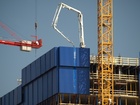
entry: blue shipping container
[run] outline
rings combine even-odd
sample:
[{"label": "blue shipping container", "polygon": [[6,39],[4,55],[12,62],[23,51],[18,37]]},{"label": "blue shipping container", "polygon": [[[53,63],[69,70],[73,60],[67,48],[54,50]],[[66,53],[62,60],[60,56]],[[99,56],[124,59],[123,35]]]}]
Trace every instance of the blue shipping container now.
[{"label": "blue shipping container", "polygon": [[14,105],[14,91],[11,91],[10,94],[10,105]]},{"label": "blue shipping container", "polygon": [[82,48],[68,47],[59,47],[59,66],[70,66],[74,67],[72,66],[81,67],[89,67],[90,65],[90,52],[89,48]]},{"label": "blue shipping container", "polygon": [[21,90],[22,86],[21,85],[17,87],[17,104],[21,103],[22,101],[22,88]]},{"label": "blue shipping container", "polygon": [[47,79],[47,74],[48,73],[44,74],[42,78],[43,84],[43,100],[47,99],[48,98],[48,94],[47,96],[48,93],[47,92],[48,88],[47,90],[48,86]]}]

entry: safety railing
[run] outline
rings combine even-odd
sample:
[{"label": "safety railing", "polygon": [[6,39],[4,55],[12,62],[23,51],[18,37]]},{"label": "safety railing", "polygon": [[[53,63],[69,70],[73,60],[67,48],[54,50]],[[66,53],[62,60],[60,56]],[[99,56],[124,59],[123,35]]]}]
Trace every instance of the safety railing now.
[{"label": "safety railing", "polygon": [[[139,58],[135,58],[121,57],[114,57],[113,60],[113,64],[116,65],[129,66],[139,66]],[[91,54],[90,59],[90,63],[98,63],[98,57],[96,56],[92,56]],[[104,58],[104,60],[108,60],[106,59]]]},{"label": "safety railing", "polygon": [[[134,91],[126,90],[114,90],[114,96],[125,96],[129,97],[129,96],[131,97],[136,96],[134,97],[138,96],[138,91]],[[90,88],[90,94],[93,95],[97,95],[98,93],[98,89],[96,89]]]},{"label": "safety railing", "polygon": [[[133,75],[121,74],[113,74],[114,78],[114,80],[120,80],[129,81],[133,81],[138,82],[138,78],[137,75]],[[90,79],[98,79],[98,73],[90,73]]]}]

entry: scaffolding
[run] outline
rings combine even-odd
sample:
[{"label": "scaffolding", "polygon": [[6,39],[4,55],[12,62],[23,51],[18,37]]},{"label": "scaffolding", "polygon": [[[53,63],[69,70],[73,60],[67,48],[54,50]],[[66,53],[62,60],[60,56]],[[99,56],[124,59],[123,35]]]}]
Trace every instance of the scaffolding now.
[{"label": "scaffolding", "polygon": [[[114,80],[114,99],[115,105],[140,105],[139,92],[139,76],[138,78],[139,70],[139,59],[137,58],[118,57],[117,57],[114,57],[113,64],[114,70],[113,74]],[[98,105],[98,66],[98,57],[94,56],[91,56],[90,59],[90,91],[89,89],[90,94],[85,95],[79,94],[57,94],[38,104],[39,105]]]},{"label": "scaffolding", "polygon": [[[114,96],[115,100],[113,101],[117,104],[115,105],[119,105],[119,103],[122,103],[124,105],[140,105],[138,104],[139,98],[139,93],[138,95],[139,88],[138,90],[139,84],[139,80],[138,76],[139,72],[139,59],[137,58],[118,57],[117,57],[114,57],[113,60],[113,66],[114,70],[113,74],[114,80]],[[90,95],[97,96],[98,94],[98,71],[97,67],[98,63],[98,57],[94,56],[91,56],[90,59],[90,65],[91,63],[90,72]]]}]

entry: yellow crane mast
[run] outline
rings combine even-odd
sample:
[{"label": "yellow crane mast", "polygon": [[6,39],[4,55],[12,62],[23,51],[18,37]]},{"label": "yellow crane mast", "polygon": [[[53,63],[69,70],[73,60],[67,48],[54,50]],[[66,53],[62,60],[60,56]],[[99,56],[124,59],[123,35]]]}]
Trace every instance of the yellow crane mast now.
[{"label": "yellow crane mast", "polygon": [[113,71],[113,9],[113,0],[98,0],[98,104],[105,105],[114,105],[114,88]]}]

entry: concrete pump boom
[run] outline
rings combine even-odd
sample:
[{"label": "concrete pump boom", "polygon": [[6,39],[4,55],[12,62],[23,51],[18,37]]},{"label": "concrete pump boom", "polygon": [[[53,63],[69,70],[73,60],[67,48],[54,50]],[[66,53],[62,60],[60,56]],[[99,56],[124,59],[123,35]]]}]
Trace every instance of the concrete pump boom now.
[{"label": "concrete pump boom", "polygon": [[74,46],[74,43],[68,38],[57,28],[57,24],[60,12],[62,8],[68,8],[66,9],[71,10],[78,13],[79,25],[79,33],[80,47],[84,48],[86,46],[84,40],[84,36],[83,21],[83,16],[81,12],[81,11],[78,10],[74,8],[63,3],[60,3],[56,10],[53,20],[52,25],[55,30],[63,37],[70,43]]}]

